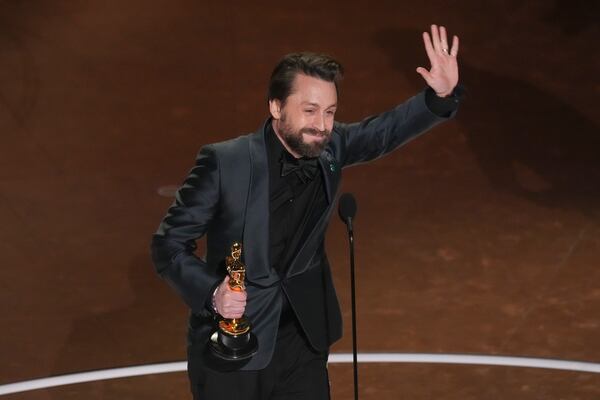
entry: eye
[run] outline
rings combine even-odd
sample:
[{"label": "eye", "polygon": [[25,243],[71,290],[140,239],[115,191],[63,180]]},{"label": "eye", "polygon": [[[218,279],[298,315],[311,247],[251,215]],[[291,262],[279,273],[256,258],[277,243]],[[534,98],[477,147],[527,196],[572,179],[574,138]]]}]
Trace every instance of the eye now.
[{"label": "eye", "polygon": [[310,114],[312,114],[316,111],[313,109],[305,109],[305,113]]}]

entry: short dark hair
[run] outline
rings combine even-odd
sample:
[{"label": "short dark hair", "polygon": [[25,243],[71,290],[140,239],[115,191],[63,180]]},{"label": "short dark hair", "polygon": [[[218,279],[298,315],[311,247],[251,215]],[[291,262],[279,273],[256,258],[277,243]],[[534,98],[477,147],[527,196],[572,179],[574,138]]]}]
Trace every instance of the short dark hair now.
[{"label": "short dark hair", "polygon": [[331,57],[327,55],[308,52],[301,52],[299,53],[292,53],[283,57],[274,69],[271,75],[268,91],[268,100],[279,99],[283,104],[292,91],[293,82],[297,74],[301,73],[313,77],[321,79],[328,82],[333,82],[338,93],[338,86],[343,76],[343,68],[341,64]]}]

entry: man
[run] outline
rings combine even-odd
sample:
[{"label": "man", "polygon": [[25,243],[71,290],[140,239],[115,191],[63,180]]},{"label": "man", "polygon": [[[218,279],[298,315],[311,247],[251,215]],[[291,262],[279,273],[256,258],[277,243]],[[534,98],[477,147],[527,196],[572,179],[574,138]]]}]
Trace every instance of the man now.
[{"label": "man", "polygon": [[[205,146],[153,239],[153,258],[158,272],[179,294],[191,309],[188,343],[188,371],[194,398],[208,400],[229,397],[239,399],[328,399],[329,391],[326,363],[330,345],[341,337],[342,320],[324,248],[324,236],[340,181],[342,168],[382,156],[452,115],[458,103],[454,90],[458,81],[458,39],[455,35],[449,49],[445,27],[431,26],[431,35],[424,33],[423,38],[431,69],[417,68],[430,88],[390,111],[354,124],[344,124],[333,121],[338,103],[337,90],[342,74],[341,65],[329,57],[310,53],[291,54],[283,58],[273,71],[268,94],[270,117],[257,132],[228,141]],[[226,318],[239,318],[244,313],[250,320],[259,343],[258,352],[236,372],[218,372],[206,364],[205,352],[216,314]],[[232,291],[222,264],[234,242],[242,242],[246,276],[246,292]],[[194,256],[195,241],[205,235],[207,239],[206,260]]]}]

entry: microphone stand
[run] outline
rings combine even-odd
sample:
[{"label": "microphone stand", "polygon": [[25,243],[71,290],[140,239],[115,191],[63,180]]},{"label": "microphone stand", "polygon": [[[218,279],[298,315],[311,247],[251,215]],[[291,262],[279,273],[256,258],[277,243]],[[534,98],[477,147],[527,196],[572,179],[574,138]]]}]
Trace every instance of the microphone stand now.
[{"label": "microphone stand", "polygon": [[352,331],[353,364],[354,395],[354,399],[358,400],[358,376],[357,353],[357,344],[356,321],[355,280],[354,244],[354,238],[352,226],[352,216],[347,218],[348,235],[350,250],[351,293],[351,309]]},{"label": "microphone stand", "polygon": [[353,195],[349,193],[345,193],[340,196],[338,209],[340,217],[347,227],[350,251],[351,292],[351,306],[352,328],[353,363],[354,395],[354,399],[358,400],[358,373],[357,350],[356,308],[355,291],[355,272],[354,249],[354,237],[353,233],[352,220],[357,211],[356,202]]}]

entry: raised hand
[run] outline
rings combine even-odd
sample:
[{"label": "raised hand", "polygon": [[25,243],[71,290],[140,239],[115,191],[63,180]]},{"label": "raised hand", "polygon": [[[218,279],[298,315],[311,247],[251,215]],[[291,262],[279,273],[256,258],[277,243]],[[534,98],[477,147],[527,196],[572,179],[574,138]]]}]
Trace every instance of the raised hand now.
[{"label": "raised hand", "polygon": [[446,29],[444,26],[431,25],[431,36],[426,32],[423,33],[423,38],[425,49],[431,64],[429,71],[423,67],[418,67],[416,71],[422,76],[427,83],[435,92],[438,96],[443,97],[450,95],[457,84],[459,75],[458,70],[457,57],[459,46],[459,40],[457,36],[453,36],[452,47],[448,48],[448,43]]}]

